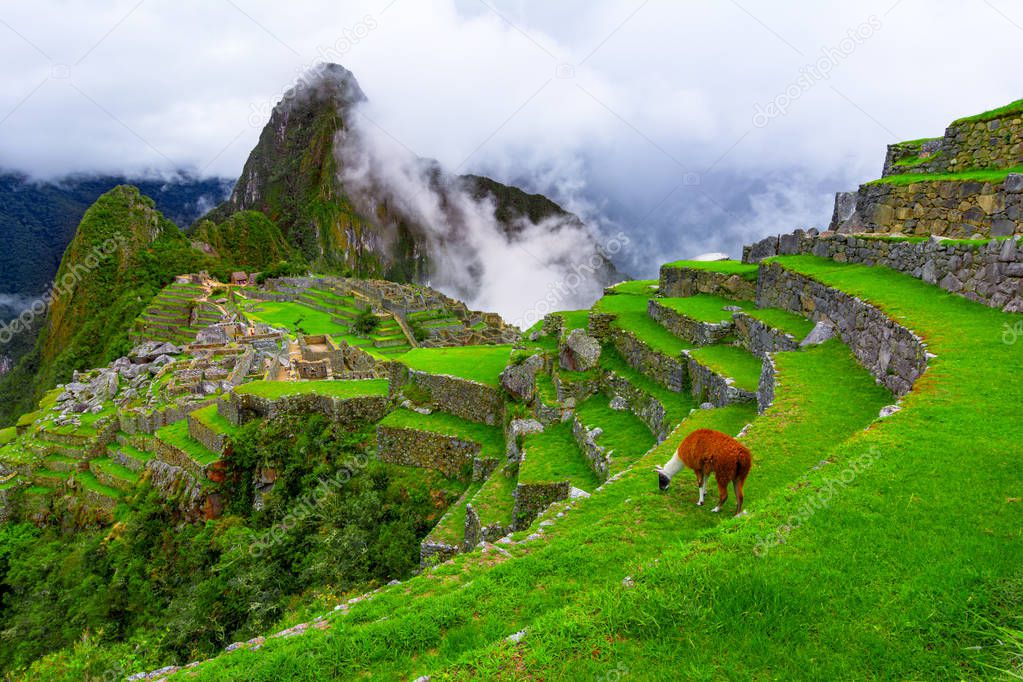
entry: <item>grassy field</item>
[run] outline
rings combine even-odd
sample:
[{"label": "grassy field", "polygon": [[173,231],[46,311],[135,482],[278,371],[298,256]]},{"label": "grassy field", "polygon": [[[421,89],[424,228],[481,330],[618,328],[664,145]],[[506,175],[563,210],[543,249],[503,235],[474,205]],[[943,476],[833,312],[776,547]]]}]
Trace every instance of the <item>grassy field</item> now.
[{"label": "grassy field", "polygon": [[415,429],[460,438],[478,443],[482,446],[483,457],[498,458],[504,457],[504,436],[501,428],[469,421],[444,412],[434,412],[428,415],[423,415],[411,410],[399,409],[392,412],[378,423],[382,426],[389,426],[394,428]]},{"label": "grassy field", "polygon": [[253,301],[243,306],[246,315],[251,318],[279,328],[283,327],[294,333],[300,333],[310,335],[340,335],[349,333],[349,326],[334,321],[334,316],[311,308],[296,302]]},{"label": "grassy field", "polygon": [[549,426],[541,433],[528,435],[523,439],[524,461],[520,464],[519,483],[553,483],[568,481],[575,487],[588,491],[594,490],[598,484],[595,474],[579,448],[573,436],[570,422],[562,422]]},{"label": "grassy field", "polygon": [[814,322],[784,310],[773,308],[752,308],[745,311],[747,315],[759,320],[771,327],[790,334],[798,340],[802,340],[814,328]]},{"label": "grassy field", "polygon": [[682,268],[731,275],[737,275],[750,281],[756,281],[757,275],[757,265],[744,263],[732,260],[707,261],[679,260],[667,264],[661,267],[676,268]]},{"label": "grassy field", "polygon": [[595,440],[598,444],[612,450],[612,467],[609,473],[613,475],[630,465],[639,457],[649,450],[655,443],[655,439],[645,424],[629,410],[614,410],[609,405],[609,397],[599,393],[577,405],[576,414],[582,423],[589,428],[600,427],[604,432]]},{"label": "grassy field", "polygon": [[234,389],[237,394],[248,394],[270,399],[311,394],[340,398],[350,398],[370,396],[386,396],[388,392],[388,381],[384,379],[373,379],[371,380],[317,380],[284,382],[259,380],[248,383]]},{"label": "grassy field", "polygon": [[754,307],[752,302],[735,301],[711,294],[699,294],[689,297],[655,299],[658,303],[686,317],[701,322],[718,323],[731,321],[734,312],[723,309],[727,307],[739,307],[746,311]]},{"label": "grassy field", "polygon": [[158,429],[155,433],[157,439],[183,452],[200,465],[206,466],[216,461],[220,458],[219,454],[209,451],[200,443],[189,436],[187,420],[182,420],[173,424]]},{"label": "grassy field", "polygon": [[511,345],[491,345],[444,348],[419,348],[413,349],[398,358],[400,362],[415,370],[435,374],[449,375],[474,381],[495,387],[499,385],[499,376],[507,364],[511,353]]},{"label": "grassy field", "polygon": [[616,293],[603,296],[594,306],[595,311],[617,315],[613,326],[630,332],[653,349],[673,357],[680,357],[681,351],[690,347],[653,320],[648,313],[649,296]]},{"label": "grassy field", "polygon": [[741,347],[728,345],[711,345],[695,349],[690,352],[691,357],[704,366],[725,377],[732,378],[737,387],[751,392],[756,390],[759,384],[762,365],[762,360]]}]

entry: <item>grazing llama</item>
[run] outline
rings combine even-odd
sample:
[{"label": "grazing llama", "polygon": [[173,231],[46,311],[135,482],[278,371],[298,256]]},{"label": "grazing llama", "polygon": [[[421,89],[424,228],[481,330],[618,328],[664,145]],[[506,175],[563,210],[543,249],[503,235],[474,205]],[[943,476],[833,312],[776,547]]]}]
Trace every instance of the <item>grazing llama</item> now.
[{"label": "grazing llama", "polygon": [[673,477],[686,466],[695,472],[699,491],[698,506],[703,506],[709,474],[713,471],[719,490],[719,504],[711,511],[719,512],[728,498],[727,485],[731,482],[737,499],[736,516],[742,512],[743,498],[743,485],[751,467],[751,454],[748,448],[724,433],[708,429],[699,429],[687,436],[679,446],[674,456],[662,467],[656,467],[661,491],[667,490]]}]

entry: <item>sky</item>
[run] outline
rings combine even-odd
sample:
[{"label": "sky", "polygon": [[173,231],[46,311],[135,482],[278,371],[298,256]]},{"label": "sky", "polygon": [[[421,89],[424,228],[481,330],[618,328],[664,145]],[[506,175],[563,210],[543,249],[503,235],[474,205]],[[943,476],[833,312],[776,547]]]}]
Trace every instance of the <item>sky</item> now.
[{"label": "sky", "polygon": [[879,176],[886,143],[941,134],[949,121],[1023,97],[1018,61],[1023,35],[1023,5],[1005,0],[896,0],[833,2],[615,0],[539,2],[492,0],[339,0],[280,3],[249,0],[41,1],[30,3],[0,0],[0,166],[47,179],[73,172],[166,173],[183,168],[201,175],[236,177],[276,102],[306,68],[325,60],[351,68],[369,99],[366,116],[393,141],[458,173],[481,173],[547,194],[584,217],[606,239],[623,231],[631,241],[616,257],[629,274],[653,277],[658,263],[715,250],[738,256],[743,243],[799,227],[827,225],[835,193]]}]

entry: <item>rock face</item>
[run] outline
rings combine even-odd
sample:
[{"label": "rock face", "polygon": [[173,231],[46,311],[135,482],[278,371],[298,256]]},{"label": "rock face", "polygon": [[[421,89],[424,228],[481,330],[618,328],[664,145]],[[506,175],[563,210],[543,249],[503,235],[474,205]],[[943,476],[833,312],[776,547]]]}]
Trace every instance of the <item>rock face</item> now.
[{"label": "rock face", "polygon": [[[308,71],[275,107],[228,200],[206,217],[218,224],[237,212],[251,210],[263,212],[278,225],[291,247],[297,248],[316,269],[348,271],[359,277],[382,277],[396,281],[426,282],[434,273],[429,227],[419,215],[406,207],[415,203],[410,196],[397,196],[376,179],[356,186],[345,171],[362,171],[371,155],[371,147],[359,137],[355,109],[368,99],[352,73],[338,64],[321,64]],[[461,196],[493,203],[496,218],[507,235],[517,235],[525,222],[536,225],[561,223],[582,226],[581,221],[542,195],[530,194],[484,177],[447,175],[435,161],[414,158],[411,162],[441,203],[455,208]],[[590,240],[598,267],[596,279],[611,283],[618,274]],[[455,222],[453,211],[444,219]]]},{"label": "rock face", "polygon": [[533,355],[520,364],[509,365],[502,373],[500,378],[502,386],[515,400],[527,403],[532,401],[536,390],[536,374],[544,365],[543,358],[539,355]]},{"label": "rock face", "polygon": [[569,334],[560,351],[560,364],[563,369],[570,371],[587,371],[597,366],[601,351],[600,342],[582,329],[574,329]]}]

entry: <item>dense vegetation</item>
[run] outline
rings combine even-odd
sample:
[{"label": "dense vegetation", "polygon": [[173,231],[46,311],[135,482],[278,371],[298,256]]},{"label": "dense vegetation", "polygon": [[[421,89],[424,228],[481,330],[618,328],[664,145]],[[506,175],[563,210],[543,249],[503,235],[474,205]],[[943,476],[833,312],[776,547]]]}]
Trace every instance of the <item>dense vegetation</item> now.
[{"label": "dense vegetation", "polygon": [[[197,525],[179,522],[161,496],[145,485],[119,509],[114,527],[66,534],[57,527],[41,529],[25,524],[0,525],[0,670],[9,673],[52,651],[68,648],[46,665],[67,675],[84,648],[90,663],[77,674],[98,677],[132,663],[155,665],[168,658],[186,660],[214,653],[231,641],[257,636],[271,630],[297,599],[325,610],[320,593],[338,595],[409,575],[418,564],[418,543],[445,508],[462,492],[463,485],[432,472],[389,467],[372,459],[372,438],[369,430],[339,431],[320,416],[250,426],[238,434],[226,493],[228,514],[217,522]],[[273,469],[279,478],[257,510],[252,482],[256,470]]]},{"label": "dense vegetation", "polygon": [[250,271],[260,271],[287,262],[301,263],[303,259],[300,254],[289,246],[279,228],[262,213],[255,211],[243,211],[234,214],[219,224],[206,220],[201,221],[191,234],[192,239],[209,245],[225,266],[233,270]]}]

